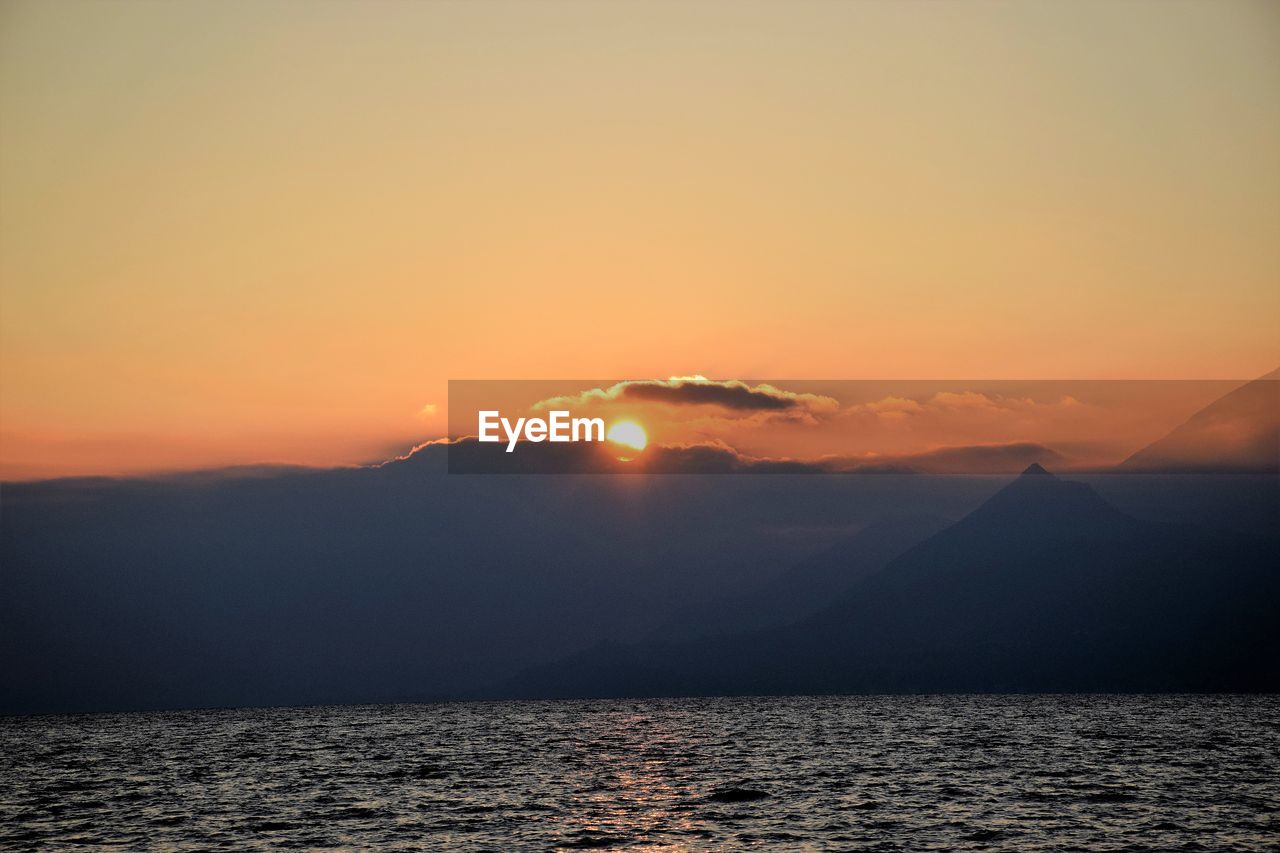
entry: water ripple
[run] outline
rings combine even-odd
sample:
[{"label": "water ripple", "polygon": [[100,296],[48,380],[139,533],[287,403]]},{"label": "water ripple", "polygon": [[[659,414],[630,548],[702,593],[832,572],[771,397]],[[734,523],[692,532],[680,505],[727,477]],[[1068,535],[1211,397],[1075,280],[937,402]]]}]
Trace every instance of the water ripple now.
[{"label": "water ripple", "polygon": [[0,845],[201,848],[216,846],[597,849],[638,846],[678,849],[734,848],[1011,849],[1266,849],[1280,832],[1280,700],[1276,697],[1188,696],[1142,697],[816,697],[404,705],[0,718]]}]

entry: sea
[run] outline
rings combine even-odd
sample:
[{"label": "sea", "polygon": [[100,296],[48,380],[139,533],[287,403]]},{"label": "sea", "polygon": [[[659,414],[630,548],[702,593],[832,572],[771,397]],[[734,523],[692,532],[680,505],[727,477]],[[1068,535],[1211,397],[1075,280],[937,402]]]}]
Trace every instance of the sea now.
[{"label": "sea", "polygon": [[1126,696],[995,696],[987,695],[664,699],[375,705],[15,717],[0,718],[0,846],[8,848],[114,847],[122,849],[369,848],[436,850],[658,849],[935,850],[1263,850],[1280,845],[1280,697],[1216,695]]}]

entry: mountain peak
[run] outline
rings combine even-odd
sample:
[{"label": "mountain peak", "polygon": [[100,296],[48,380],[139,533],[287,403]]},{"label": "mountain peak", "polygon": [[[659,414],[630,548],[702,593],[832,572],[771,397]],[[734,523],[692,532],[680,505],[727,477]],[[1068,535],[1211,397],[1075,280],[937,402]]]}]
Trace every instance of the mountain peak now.
[{"label": "mountain peak", "polygon": [[1010,482],[959,523],[979,522],[989,530],[1005,536],[1016,530],[1025,533],[1033,531],[1056,537],[1068,534],[1095,535],[1129,523],[1129,518],[1108,503],[1088,483],[1056,477],[1039,464],[1032,464],[1021,475]]}]

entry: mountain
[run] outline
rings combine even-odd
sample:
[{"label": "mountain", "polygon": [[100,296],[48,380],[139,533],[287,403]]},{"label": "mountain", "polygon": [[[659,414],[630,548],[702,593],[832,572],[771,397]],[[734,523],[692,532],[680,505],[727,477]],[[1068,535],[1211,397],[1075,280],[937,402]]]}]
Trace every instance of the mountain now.
[{"label": "mountain", "polygon": [[[447,474],[443,447],[431,446],[381,466],[323,470],[257,469],[138,479],[97,478],[0,485],[0,713],[379,702],[457,697],[569,658],[619,659],[614,691],[673,691],[662,649],[680,648],[724,667],[722,687],[695,670],[684,690],[755,690],[773,654],[803,654],[803,637],[778,621],[811,618],[825,606],[855,607],[874,582],[919,550],[907,549],[932,531],[910,531],[907,517],[963,518],[1007,485],[1004,477],[749,475],[727,476],[511,476]],[[1183,536],[1201,544],[1160,546],[1190,562],[1221,558],[1224,574],[1235,578],[1250,531],[1274,531],[1278,496],[1276,476],[1098,476],[1090,480],[1157,541]],[[754,622],[700,625],[695,604],[722,600]],[[742,645],[768,625],[781,638],[734,671]],[[1217,540],[1155,521],[1189,518],[1234,530]],[[1239,609],[1241,626],[1252,624],[1248,608],[1276,600],[1258,592]],[[655,669],[651,685],[626,673],[632,659]],[[582,679],[557,664],[568,691],[583,692]],[[709,634],[719,634],[721,654],[702,651]],[[863,531],[832,546],[832,530]],[[589,688],[601,691],[614,674],[606,670]],[[873,625],[891,613],[849,616]],[[822,685],[811,675],[796,683]]]},{"label": "mountain", "polygon": [[946,526],[948,522],[940,516],[903,514],[879,519],[794,565],[766,582],[746,591],[722,595],[710,601],[681,607],[653,632],[653,638],[669,641],[721,635],[780,626],[796,621],[827,606],[862,580],[880,570],[891,560]]},{"label": "mountain", "polygon": [[1198,412],[1167,435],[1126,459],[1119,467],[1122,472],[1207,473],[1280,473],[1280,369],[1238,388]]},{"label": "mountain", "polygon": [[0,713],[378,702],[442,698],[609,641],[627,643],[643,640],[687,604],[760,587],[830,543],[832,529],[863,527],[895,511],[958,517],[989,497],[999,484],[986,478],[763,476],[460,475],[446,473],[445,447],[434,445],[381,466],[322,470],[242,470],[139,479],[80,479],[0,485]]},{"label": "mountain", "polygon": [[492,695],[521,697],[919,692],[1255,691],[1280,689],[1280,549],[1276,537],[1206,530],[1140,520],[1120,512],[1084,483],[1064,481],[1035,465],[959,522],[910,549],[831,606],[789,627],[679,643],[601,646],[555,665],[532,669],[492,690]]}]

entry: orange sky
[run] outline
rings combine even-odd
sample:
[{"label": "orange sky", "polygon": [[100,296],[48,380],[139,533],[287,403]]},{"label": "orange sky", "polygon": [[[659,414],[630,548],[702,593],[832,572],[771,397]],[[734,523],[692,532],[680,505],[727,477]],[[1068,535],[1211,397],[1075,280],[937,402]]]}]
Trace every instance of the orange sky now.
[{"label": "orange sky", "polygon": [[267,461],[331,464],[364,461],[444,431],[447,379],[600,376],[1159,378],[1251,378],[1280,366],[1280,8],[1271,2],[637,3],[50,2],[7,2],[0,22],[0,478],[153,470]]}]

